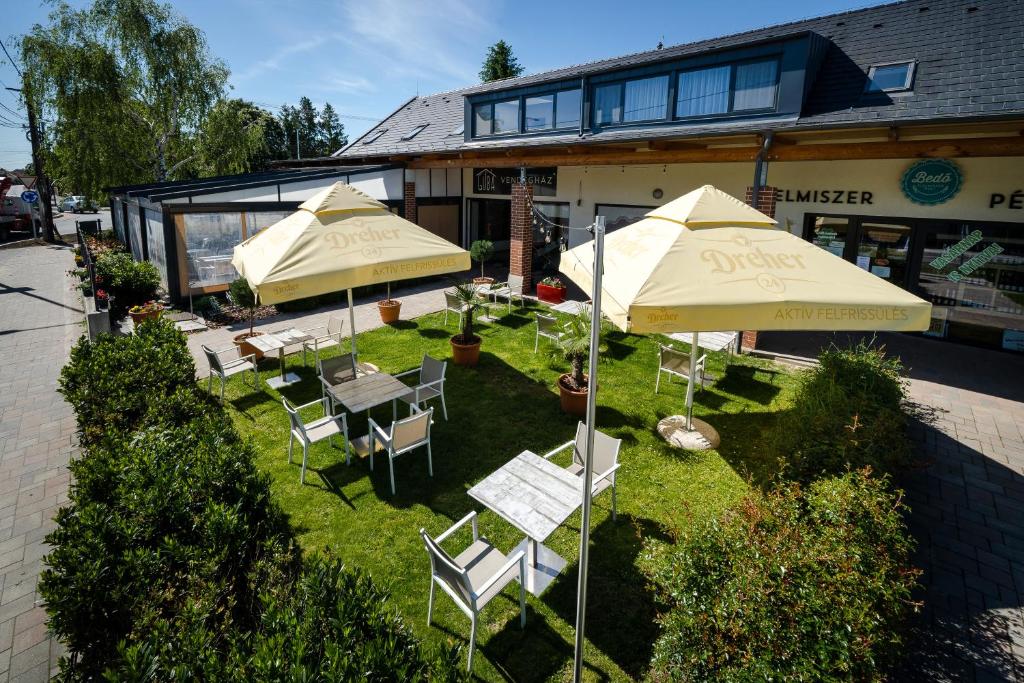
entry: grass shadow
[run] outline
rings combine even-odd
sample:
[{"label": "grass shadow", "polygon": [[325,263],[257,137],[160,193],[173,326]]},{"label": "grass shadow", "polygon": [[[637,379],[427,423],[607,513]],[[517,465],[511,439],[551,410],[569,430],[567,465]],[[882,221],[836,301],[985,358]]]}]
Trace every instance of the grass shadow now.
[{"label": "grass shadow", "polygon": [[411,320],[398,320],[391,323],[388,323],[388,327],[397,330],[407,330],[419,328],[416,322]]},{"label": "grass shadow", "polygon": [[776,384],[776,379],[780,372],[775,370],[732,363],[726,366],[725,373],[717,382],[715,387],[720,391],[752,401],[761,405],[769,405],[780,393],[781,387]]},{"label": "grass shadow", "polygon": [[517,312],[509,313],[503,315],[495,321],[495,324],[511,329],[518,329],[531,324],[535,321],[534,320]]},{"label": "grass shadow", "polygon": [[455,334],[455,332],[449,332],[443,329],[429,328],[421,328],[416,330],[420,336],[429,339],[445,339],[449,338]]}]

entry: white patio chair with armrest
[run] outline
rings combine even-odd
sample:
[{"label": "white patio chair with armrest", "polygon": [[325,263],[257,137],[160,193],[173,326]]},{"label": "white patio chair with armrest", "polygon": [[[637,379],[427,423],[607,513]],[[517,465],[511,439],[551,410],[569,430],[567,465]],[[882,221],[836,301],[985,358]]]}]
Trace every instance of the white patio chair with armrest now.
[{"label": "white patio chair with armrest", "polygon": [[525,300],[522,293],[524,282],[523,276],[519,275],[509,274],[507,281],[493,285],[486,291],[496,303],[499,296],[507,298],[508,302],[508,309],[511,313],[514,298],[519,300],[520,305],[525,307]]},{"label": "white patio chair with armrest", "polygon": [[[432,623],[432,612],[436,587],[440,586],[471,621],[471,631],[469,643],[468,670],[472,670],[479,613],[493,598],[501,593],[507,585],[519,578],[520,627],[525,628],[526,619],[525,578],[525,552],[521,549],[507,556],[496,548],[484,537],[479,536],[476,512],[471,512],[435,539],[430,537],[424,529],[419,530],[431,561],[431,582],[428,606],[428,628]],[[441,543],[471,520],[474,541],[469,547],[454,557],[450,555],[441,547]]]},{"label": "white patio chair with armrest", "polygon": [[[234,346],[217,351],[212,350],[207,345],[202,345],[209,367],[208,392],[212,392],[212,382],[215,375],[219,377],[221,385],[220,399],[223,403],[226,381],[229,377],[243,373],[252,372],[254,380],[253,385],[254,390],[259,390],[259,378],[256,363],[255,354],[242,356],[238,348]],[[228,360],[221,360],[221,355],[232,351],[236,353],[236,358]]]},{"label": "white patio chair with armrest", "polygon": [[341,346],[343,342],[343,330],[344,322],[342,318],[331,316],[326,324],[313,327],[302,331],[314,336],[314,338],[303,342],[303,365],[307,365],[307,351],[312,349],[314,357],[314,366],[319,362],[319,351],[334,346]]},{"label": "white patio chair with armrest", "polygon": [[[346,416],[344,412],[339,415],[331,415],[327,408],[326,402],[322,399],[316,400],[294,407],[285,397],[282,401],[290,419],[290,430],[288,452],[288,463],[292,463],[293,445],[295,440],[299,441],[303,448],[303,456],[300,477],[300,484],[304,484],[304,479],[306,471],[309,446],[325,439],[333,446],[333,436],[342,435],[345,440],[346,464],[350,464],[350,451]],[[298,413],[302,410],[320,403],[324,411],[324,416],[308,423],[304,423]]]},{"label": "white patio chair with armrest", "polygon": [[[616,439],[596,430],[593,457],[592,495],[595,496],[611,487],[612,493],[612,520],[617,520],[616,499],[616,472],[620,466],[618,459],[622,439]],[[574,447],[572,461],[565,469],[571,473],[582,478],[584,470],[587,430],[583,422],[579,422],[575,439],[567,442],[548,452],[543,457],[548,460],[570,447]]]},{"label": "white patio chair with armrest", "polygon": [[[659,343],[659,365],[656,383],[656,394],[660,387],[660,378],[663,373],[679,377],[690,382],[690,354],[675,349],[670,345],[666,346]],[[703,388],[706,378],[706,353],[698,358],[696,364],[696,374],[699,380],[695,389],[699,390]]]},{"label": "white patio chair with armrest", "polygon": [[389,430],[385,430],[371,418],[368,418],[369,430],[369,446],[370,468],[372,472],[374,465],[374,453],[377,449],[377,444],[381,445],[388,458],[392,496],[396,494],[393,461],[400,455],[425,445],[428,453],[428,475],[433,477],[430,435],[430,427],[432,423],[433,407],[423,411],[411,404],[413,414],[409,417],[394,421]]},{"label": "white patio chair with armrest", "polygon": [[558,327],[557,319],[553,316],[548,315],[541,313],[536,313],[536,320],[535,353],[537,353],[539,346],[539,338],[544,337],[549,338],[557,344],[565,333]]},{"label": "white patio chair with armrest", "polygon": [[426,401],[440,397],[445,420],[448,421],[444,392],[444,383],[447,363],[433,358],[425,354],[420,367],[397,374],[396,379],[419,372],[419,381],[409,394],[400,397],[401,400],[410,404],[410,414],[412,414],[412,405],[423,408]]},{"label": "white patio chair with armrest", "polygon": [[325,401],[329,401],[332,415],[338,402],[330,392],[331,388],[357,378],[357,371],[353,354],[349,353],[330,358],[317,359],[316,364],[318,377],[321,383],[322,397]]},{"label": "white patio chair with armrest", "polygon": [[456,295],[449,291],[445,291],[444,294],[446,302],[444,324],[447,326],[448,315],[450,311],[459,315],[459,326],[461,329],[464,314],[466,313],[467,306],[460,301]]}]

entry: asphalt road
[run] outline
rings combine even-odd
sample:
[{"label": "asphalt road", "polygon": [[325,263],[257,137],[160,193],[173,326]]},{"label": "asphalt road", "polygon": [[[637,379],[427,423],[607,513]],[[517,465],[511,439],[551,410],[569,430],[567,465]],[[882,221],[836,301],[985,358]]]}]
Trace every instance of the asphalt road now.
[{"label": "asphalt road", "polygon": [[[97,214],[87,213],[82,214],[62,213],[54,213],[55,226],[60,235],[64,237],[65,241],[71,242],[75,240],[76,226],[76,221],[93,220],[99,218],[102,222],[102,230],[113,228],[109,208],[102,208]],[[32,237],[28,232],[12,232],[6,242],[23,240]]]}]

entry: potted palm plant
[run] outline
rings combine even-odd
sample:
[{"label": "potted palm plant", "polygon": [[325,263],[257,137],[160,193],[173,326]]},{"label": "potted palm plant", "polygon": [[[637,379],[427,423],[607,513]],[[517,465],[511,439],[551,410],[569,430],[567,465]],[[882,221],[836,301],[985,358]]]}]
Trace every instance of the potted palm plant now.
[{"label": "potted palm plant", "polygon": [[453,361],[456,365],[475,366],[478,362],[481,343],[481,338],[473,333],[473,314],[481,304],[481,299],[474,284],[466,282],[460,282],[453,286],[452,292],[464,308],[461,332],[450,339],[453,356]]},{"label": "potted palm plant", "polygon": [[473,279],[474,284],[493,284],[495,278],[485,277],[484,265],[494,255],[494,247],[493,242],[486,240],[476,240],[471,244],[470,253],[471,259],[479,263],[481,268],[481,275]]},{"label": "potted palm plant", "polygon": [[228,289],[231,299],[234,304],[248,309],[249,317],[249,331],[235,336],[232,341],[238,346],[241,355],[255,354],[256,360],[263,359],[263,353],[248,342],[249,338],[262,335],[262,332],[255,332],[253,328],[257,304],[256,297],[246,280],[240,277],[232,282]]},{"label": "potted palm plant", "polygon": [[560,396],[560,405],[563,412],[580,417],[585,417],[589,382],[589,376],[584,373],[584,364],[589,357],[590,345],[590,321],[587,314],[581,312],[571,316],[558,343],[560,349],[565,359],[570,362],[571,372],[560,375],[557,382]]},{"label": "potted palm plant", "polygon": [[399,318],[402,302],[391,298],[390,287],[390,281],[387,284],[387,294],[386,299],[377,302],[379,314],[382,322],[386,324],[390,324],[396,322]]}]

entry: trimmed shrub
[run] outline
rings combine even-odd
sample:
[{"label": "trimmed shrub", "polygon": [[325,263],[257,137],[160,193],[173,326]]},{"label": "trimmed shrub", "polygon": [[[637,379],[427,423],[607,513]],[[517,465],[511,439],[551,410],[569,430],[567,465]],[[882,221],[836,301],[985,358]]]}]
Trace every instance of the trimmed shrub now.
[{"label": "trimmed shrub", "polygon": [[796,680],[878,680],[901,653],[901,625],[912,608],[911,593],[918,573],[907,564],[912,545],[901,515],[905,510],[899,495],[890,491],[886,479],[871,478],[867,470],[818,481],[805,490],[795,483],[764,494],[751,494],[720,517],[679,533],[674,544],[647,541],[640,562],[666,609],[659,619],[663,631],[655,645],[650,679],[655,680],[705,681]]},{"label": "trimmed shrub", "polygon": [[846,349],[834,347],[820,354],[818,367],[803,373],[791,408],[780,416],[769,439],[772,450],[782,464],[783,475],[786,479],[808,482],[818,477],[839,475],[851,468],[869,467],[877,473],[894,473],[909,462],[911,451],[906,432],[907,416],[904,407],[906,388],[902,364],[898,358],[887,357],[882,349],[870,347],[862,342],[855,347]]},{"label": "trimmed shrub", "polygon": [[251,447],[240,439],[225,411],[194,382],[194,366],[183,335],[166,321],[152,321],[138,327],[135,335],[79,341],[61,375],[61,390],[77,412],[84,454],[69,465],[75,481],[68,505],[57,512],[57,527],[46,539],[52,547],[38,588],[47,605],[52,632],[68,646],[69,656],[60,661],[66,680],[400,680],[460,680],[461,669],[453,668],[456,652],[425,652],[368,577],[346,570],[337,559],[315,559],[303,568],[285,515],[272,499],[268,477],[257,470]]},{"label": "trimmed shrub", "polygon": [[140,305],[155,298],[157,291],[160,286],[160,275],[156,266],[147,261],[137,262],[130,254],[114,251],[109,251],[96,256],[95,271],[98,276],[102,277],[109,293],[113,298],[110,310],[113,319],[121,319],[132,306]]}]

